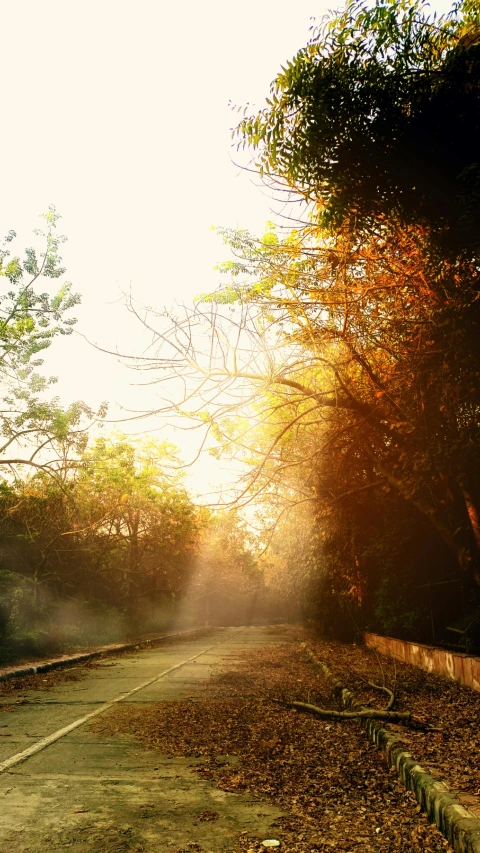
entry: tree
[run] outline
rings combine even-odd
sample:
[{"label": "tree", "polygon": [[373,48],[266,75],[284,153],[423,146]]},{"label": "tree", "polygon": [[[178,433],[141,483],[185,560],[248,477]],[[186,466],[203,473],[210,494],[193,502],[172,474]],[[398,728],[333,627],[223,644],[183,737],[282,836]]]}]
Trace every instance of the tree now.
[{"label": "tree", "polygon": [[[181,313],[149,314],[144,320],[152,335],[152,349],[136,362],[138,369],[157,370],[166,390],[159,414],[186,418],[203,433],[203,447],[214,437],[220,449],[242,466],[230,503],[239,506],[263,501],[263,513],[273,530],[285,532],[292,516],[299,518],[311,506],[310,577],[335,576],[334,587],[364,600],[385,582],[378,567],[389,564],[388,581],[400,583],[399,559],[408,556],[404,579],[416,571],[419,539],[430,543],[439,574],[446,568],[480,585],[479,330],[480,183],[477,152],[480,146],[480,21],[477,3],[467,0],[438,20],[420,0],[379,0],[373,7],[351,0],[343,13],[330,18],[273,82],[266,109],[243,119],[236,131],[240,145],[253,147],[257,168],[270,186],[280,188],[290,200],[303,200],[304,220],[294,227],[270,228],[260,240],[245,232],[223,232],[234,258],[222,267],[231,280]],[[374,547],[377,533],[386,547]]]},{"label": "tree", "polygon": [[80,537],[85,537],[94,546],[96,571],[107,577],[107,583],[116,604],[126,607],[133,613],[144,609],[147,601],[152,602],[152,612],[166,600],[170,606],[180,597],[190,574],[197,538],[196,511],[184,485],[176,449],[170,443],[147,440],[136,442],[119,435],[108,438],[97,438],[83,456],[75,489],[75,499],[80,511]]},{"label": "tree", "polygon": [[[345,232],[335,237],[314,226],[289,233],[282,241],[272,229],[259,241],[244,233],[225,234],[239,260],[225,265],[232,282],[217,293],[204,298],[181,319],[168,318],[170,329],[157,324],[152,357],[139,363],[180,374],[185,393],[175,408],[220,439],[246,466],[234,498],[244,504],[266,493],[288,504],[325,499],[335,503],[352,494],[380,489],[392,490],[427,518],[467,574],[479,580],[479,536],[478,382],[480,366],[472,346],[472,326],[465,322],[465,304],[469,310],[473,295],[467,291],[457,263],[445,271],[441,300],[427,278],[421,237],[414,229],[362,239]],[[322,473],[320,461],[326,455],[336,463],[334,483]],[[287,479],[292,468],[302,472],[299,491],[293,492]],[[149,328],[155,331],[154,318],[149,319]]]},{"label": "tree", "polygon": [[94,440],[61,480],[42,471],[0,486],[0,585],[4,590],[3,612],[5,633],[16,634],[37,624],[42,634],[51,634],[50,616],[67,611],[84,620],[98,607],[115,623],[126,617],[123,630],[134,627],[139,620],[153,624],[175,613],[189,583],[198,547],[199,517],[183,485],[174,448],[166,442],[128,441],[123,435]]},{"label": "tree", "polygon": [[477,161],[480,144],[480,10],[475,0],[456,3],[449,14],[438,18],[424,0],[380,0],[374,4],[349,0],[343,12],[329,17],[313,30],[310,40],[274,79],[266,107],[257,114],[245,117],[235,131],[240,145],[250,145],[256,153],[256,165],[262,174],[280,178],[287,186],[313,202],[319,210],[321,221],[337,229],[347,225],[370,233],[390,222],[425,225],[442,245],[442,251],[478,256],[480,226],[480,168]]},{"label": "tree", "polygon": [[192,575],[187,594],[187,605],[196,610],[197,619],[209,624],[249,624],[263,613],[264,578],[254,554],[257,549],[255,539],[249,531],[245,522],[236,510],[219,510],[213,512],[205,508],[201,512],[201,526]]},{"label": "tree", "polygon": [[9,232],[0,251],[0,280],[5,286],[0,295],[0,395],[2,402],[0,417],[0,465],[10,472],[18,471],[20,465],[35,469],[58,470],[64,463],[67,444],[81,450],[85,442],[84,418],[91,419],[94,413],[85,403],[76,403],[64,410],[58,399],[45,400],[45,391],[56,381],[42,376],[36,371],[43,364],[39,354],[51,345],[56,336],[71,334],[75,320],[67,314],[81,299],[71,292],[71,283],[65,282],[53,296],[39,290],[38,286],[42,279],[59,279],[65,271],[61,264],[60,247],[66,238],[56,235],[56,226],[59,216],[52,205],[45,216],[46,230],[35,232],[43,240],[44,248],[40,254],[33,248],[26,248],[24,260],[11,255],[11,245],[16,235],[14,231]]}]

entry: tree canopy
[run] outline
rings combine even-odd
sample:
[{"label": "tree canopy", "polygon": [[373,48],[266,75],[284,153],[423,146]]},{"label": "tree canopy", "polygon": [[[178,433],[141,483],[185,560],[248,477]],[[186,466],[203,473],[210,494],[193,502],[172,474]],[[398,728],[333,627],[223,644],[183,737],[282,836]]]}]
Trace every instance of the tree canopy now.
[{"label": "tree canopy", "polygon": [[[195,400],[198,408],[189,414],[200,428],[211,429],[222,445],[245,464],[243,482],[239,484],[235,500],[246,503],[280,488],[280,502],[287,500],[291,468],[302,471],[299,500],[338,502],[351,493],[383,489],[395,491],[403,501],[410,502],[432,525],[466,572],[478,578],[480,530],[476,513],[478,481],[478,380],[480,365],[474,346],[475,328],[465,321],[471,304],[455,268],[443,282],[443,300],[432,288],[426,276],[422,242],[415,231],[398,232],[391,239],[330,234],[315,226],[289,232],[283,240],[271,228],[260,241],[243,232],[224,233],[237,257],[223,268],[232,281],[217,293],[202,298],[195,309],[157,339],[163,346],[156,364],[175,368],[185,380],[185,399],[180,405],[185,413],[187,400]],[[324,474],[334,458],[335,477]]]},{"label": "tree canopy", "polygon": [[[64,282],[54,294],[40,290],[41,283],[61,278],[66,270],[61,264],[60,247],[66,238],[55,233],[59,215],[52,205],[44,216],[46,228],[35,232],[42,245],[40,252],[31,247],[25,250],[23,259],[18,255],[12,256],[13,241],[16,236],[14,231],[9,232],[0,251],[0,281],[3,285],[0,295],[0,395],[2,402],[0,417],[0,466],[10,472],[17,472],[23,467],[34,469],[47,469],[55,473],[64,468],[68,454],[83,449],[86,439],[86,425],[95,417],[92,409],[81,400],[64,409],[59,399],[46,393],[56,381],[54,377],[45,377],[40,371],[43,361],[40,354],[51,346],[57,335],[70,335],[76,322],[70,315],[71,309],[80,302],[80,295],[73,293],[70,281]],[[105,412],[102,406],[99,417]]]},{"label": "tree canopy", "polygon": [[252,146],[260,173],[277,176],[316,205],[322,222],[338,229],[347,223],[363,230],[376,230],[388,221],[427,226],[446,251],[479,254],[480,170],[477,157],[480,146],[480,11],[477,3],[466,0],[455,5],[448,15],[437,17],[425,0],[380,0],[373,4],[349,0],[341,14],[330,16],[314,27],[309,41],[273,80],[267,106],[255,115],[246,116],[235,130],[240,144]]}]

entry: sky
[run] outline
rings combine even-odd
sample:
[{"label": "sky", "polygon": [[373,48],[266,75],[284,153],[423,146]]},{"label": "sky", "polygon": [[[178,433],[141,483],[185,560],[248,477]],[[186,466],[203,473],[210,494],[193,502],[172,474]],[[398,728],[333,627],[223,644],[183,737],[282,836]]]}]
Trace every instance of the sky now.
[{"label": "sky", "polygon": [[75,335],[55,342],[45,359],[45,370],[60,377],[56,390],[65,404],[80,398],[94,406],[107,399],[112,418],[121,413],[120,407],[143,409],[154,403],[155,389],[135,385],[137,379],[113,357],[100,354],[84,338],[103,348],[135,354],[144,346],[143,331],[124,308],[122,294],[129,291],[137,301],[160,308],[176,302],[191,302],[195,294],[215,289],[220,279],[213,266],[224,257],[224,249],[211,225],[247,228],[258,234],[272,214],[272,201],[251,177],[236,165],[230,132],[237,119],[228,103],[261,107],[280,65],[306,43],[312,16],[320,17],[332,5],[326,0],[283,1],[257,0],[168,3],[157,0],[41,0],[20,0],[2,4],[2,49],[0,53],[2,126],[1,131],[2,169],[0,235],[12,228],[17,231],[17,250],[31,244],[31,232],[42,223],[38,217],[52,203],[62,216],[57,229],[69,237],[62,254],[68,270],[65,277],[82,296]]}]

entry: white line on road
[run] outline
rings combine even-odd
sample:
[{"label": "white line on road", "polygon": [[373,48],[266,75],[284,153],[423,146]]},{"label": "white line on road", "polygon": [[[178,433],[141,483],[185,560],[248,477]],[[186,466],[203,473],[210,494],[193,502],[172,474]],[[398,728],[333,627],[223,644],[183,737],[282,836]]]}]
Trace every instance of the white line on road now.
[{"label": "white line on road", "polygon": [[[73,730],[79,727],[92,718],[102,713],[107,710],[115,704],[124,700],[148,686],[156,682],[173,671],[178,669],[201,656],[226,641],[224,636],[220,641],[188,659],[165,670],[161,673],[153,678],[105,703],[100,707],[50,735],[40,740],[25,750],[12,756],[1,763],[0,764],[0,774],[14,766],[28,759],[28,758],[41,751]],[[233,633],[237,633],[242,629],[238,629]]]}]

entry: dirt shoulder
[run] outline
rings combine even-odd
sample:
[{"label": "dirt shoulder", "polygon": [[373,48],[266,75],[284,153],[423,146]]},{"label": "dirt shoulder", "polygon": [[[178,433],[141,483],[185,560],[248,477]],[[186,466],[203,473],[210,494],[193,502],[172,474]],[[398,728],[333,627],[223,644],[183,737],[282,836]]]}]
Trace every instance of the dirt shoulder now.
[{"label": "dirt shoulder", "polygon": [[[249,793],[280,807],[289,817],[279,819],[277,836],[282,842],[282,849],[291,853],[308,853],[333,849],[347,853],[358,851],[437,853],[451,849],[443,837],[419,810],[413,797],[388,769],[384,758],[369,742],[356,721],[340,722],[318,720],[288,709],[273,700],[306,700],[327,706],[331,701],[322,675],[306,658],[299,645],[306,637],[302,632],[282,631],[278,636],[285,644],[246,652],[211,678],[207,686],[189,700],[155,703],[148,706],[120,706],[94,723],[93,730],[101,736],[124,734],[135,735],[146,748],[173,756],[186,756],[195,759],[194,771],[224,791]],[[238,839],[236,851],[260,850],[262,839],[248,831]],[[329,650],[335,655],[334,647],[316,643],[318,655]],[[233,765],[226,755],[239,759]]]}]

